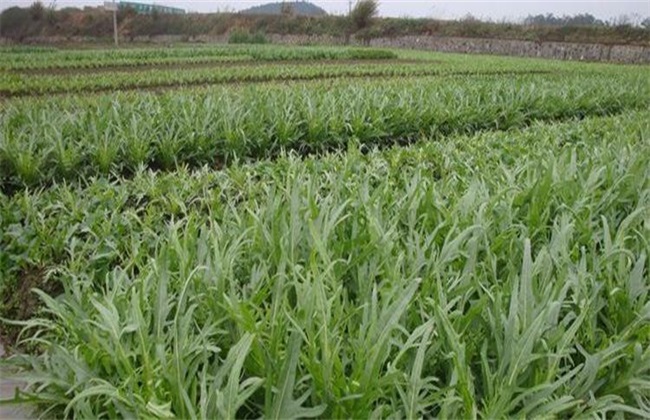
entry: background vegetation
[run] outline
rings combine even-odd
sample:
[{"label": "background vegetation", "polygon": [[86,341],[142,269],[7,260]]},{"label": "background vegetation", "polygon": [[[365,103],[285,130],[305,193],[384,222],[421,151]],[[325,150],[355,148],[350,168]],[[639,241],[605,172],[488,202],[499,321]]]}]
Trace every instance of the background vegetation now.
[{"label": "background vegetation", "polygon": [[[638,27],[623,19],[614,22],[602,22],[589,15],[582,15],[571,18],[548,16],[531,16],[521,24],[492,22],[483,22],[471,16],[455,21],[447,21],[425,18],[420,19],[402,18],[375,18],[371,28],[353,28],[355,32],[362,29],[364,37],[391,37],[407,35],[425,35],[511,39],[538,41],[589,42],[616,44],[650,45],[650,26],[646,21]],[[161,14],[139,15],[130,9],[119,12],[119,30],[123,37],[159,35],[184,35],[188,37],[200,35],[224,35],[234,31],[242,31],[253,34],[259,33],[289,35],[321,35],[338,36],[349,33],[351,26],[347,16],[307,16],[293,12],[293,8],[285,8],[282,13],[263,15],[244,13],[227,13],[168,15]],[[15,41],[23,41],[30,37],[73,37],[108,38],[112,36],[112,21],[109,14],[100,8],[66,8],[59,10],[51,10],[38,2],[27,8],[13,7],[5,10],[0,17],[2,36]]]}]

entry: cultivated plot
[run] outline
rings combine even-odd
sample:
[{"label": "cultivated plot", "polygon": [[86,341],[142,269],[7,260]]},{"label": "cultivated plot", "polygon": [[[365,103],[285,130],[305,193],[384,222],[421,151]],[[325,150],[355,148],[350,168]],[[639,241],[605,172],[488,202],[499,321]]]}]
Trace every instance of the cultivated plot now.
[{"label": "cultivated plot", "polygon": [[17,397],[49,417],[299,418],[437,417],[446,418],[559,417],[647,417],[650,412],[650,285],[647,257],[650,252],[650,97],[646,67],[360,49],[309,47],[182,47],[112,50],[0,49],[0,296],[1,332],[14,353],[2,363],[28,385]]}]

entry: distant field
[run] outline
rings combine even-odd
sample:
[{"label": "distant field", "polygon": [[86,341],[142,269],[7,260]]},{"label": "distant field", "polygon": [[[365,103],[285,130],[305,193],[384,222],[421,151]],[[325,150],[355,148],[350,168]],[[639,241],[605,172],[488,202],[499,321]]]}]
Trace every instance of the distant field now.
[{"label": "distant field", "polygon": [[18,396],[51,417],[240,418],[570,418],[647,418],[650,414],[650,93],[647,67],[331,47],[229,46],[110,50],[0,49],[0,334],[15,354],[1,363],[29,385]]}]

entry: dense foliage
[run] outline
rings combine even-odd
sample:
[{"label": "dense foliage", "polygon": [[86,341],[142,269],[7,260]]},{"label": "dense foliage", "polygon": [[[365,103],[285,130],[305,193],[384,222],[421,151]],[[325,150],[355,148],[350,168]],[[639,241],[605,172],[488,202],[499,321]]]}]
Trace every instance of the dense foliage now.
[{"label": "dense foliage", "polygon": [[[10,339],[15,354],[0,363],[27,384],[15,399],[34,405],[44,417],[65,418],[628,418],[646,418],[650,412],[650,116],[650,88],[644,67],[586,64],[404,52],[391,61],[344,64],[349,49],[287,49],[253,46],[203,50],[184,49],[103,52],[11,49],[5,52],[1,83],[32,95],[51,86],[65,87],[61,96],[5,99],[0,108],[0,335]],[[240,85],[182,88],[187,79],[229,70]],[[74,83],[118,89],[130,76],[133,92],[74,95]],[[150,70],[168,59],[185,66],[202,57],[217,60],[205,69]],[[286,74],[332,76],[338,79],[281,83]],[[170,84],[165,92],[138,91],[152,85],[146,74]],[[249,85],[250,74],[271,76],[266,84]],[[110,61],[128,62],[129,71],[116,71]],[[243,56],[250,66],[218,61]],[[302,65],[278,61],[290,54]]]},{"label": "dense foliage", "polygon": [[[636,27],[627,22],[610,22],[605,25],[582,25],[583,20],[576,20],[574,24],[558,26],[540,23],[538,18],[531,24],[524,24],[497,22],[484,22],[474,18],[451,21],[427,18],[377,18],[372,32],[364,36],[387,37],[407,35],[426,35],[545,41],[619,44],[650,45],[650,27]],[[243,29],[250,33],[305,35],[323,35],[340,37],[349,30],[350,24],[348,16],[301,16],[291,13],[276,15],[253,15],[237,13],[227,13],[168,15],[164,14],[138,15],[123,11],[118,14],[122,39],[129,40],[142,36],[179,35],[187,37],[225,35],[234,30]],[[110,16],[102,8],[67,8],[45,11],[42,18],[34,20],[28,8],[12,7],[4,10],[0,16],[3,36],[18,42],[45,37],[86,37],[98,40],[111,41],[113,28]]]},{"label": "dense foliage", "polygon": [[[412,141],[422,134],[437,136],[523,126],[534,120],[554,120],[590,115],[605,115],[636,108],[647,108],[650,103],[650,89],[645,78],[621,78],[616,84],[608,77],[568,77],[545,79],[536,75],[504,79],[480,79],[468,78],[413,81],[333,87],[326,84],[288,90],[272,86],[210,92],[198,94],[136,95],[131,97],[73,101],[66,105],[68,113],[62,113],[60,100],[40,105],[31,102],[5,109],[0,147],[0,185],[7,191],[61,180],[98,175],[131,173],[140,166],[162,169],[173,169],[180,165],[195,167],[204,165],[219,166],[236,159],[273,157],[285,149],[309,153],[346,148],[350,142],[378,145]],[[107,75],[107,81],[117,80],[113,75]],[[327,71],[322,66],[314,71]]]},{"label": "dense foliage", "polygon": [[76,417],[133,416],[224,418],[258,416],[277,418],[321,416],[342,418],[438,416],[442,417],[581,416],[619,412],[641,417],[646,412],[650,371],[647,219],[650,206],[648,112],[623,117],[591,119],[554,126],[540,125],[525,131],[457,138],[366,155],[351,150],[345,155],[304,161],[290,157],[273,162],[233,167],[224,172],[175,173],[163,176],[141,171],[132,181],[89,180],[87,187],[62,186],[3,200],[4,250],[16,261],[45,264],[58,261],[50,275],[63,284],[63,294],[55,300],[42,295],[48,309],[43,318],[28,321],[24,339],[45,350],[41,355],[13,357],[12,364],[36,371],[25,378],[43,391],[31,395],[51,410]]}]

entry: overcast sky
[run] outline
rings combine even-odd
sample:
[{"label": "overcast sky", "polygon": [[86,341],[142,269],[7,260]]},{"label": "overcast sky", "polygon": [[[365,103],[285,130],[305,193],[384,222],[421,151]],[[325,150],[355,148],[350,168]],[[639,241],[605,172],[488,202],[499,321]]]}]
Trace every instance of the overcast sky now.
[{"label": "overcast sky", "polygon": [[[385,16],[396,16],[451,18],[456,18],[471,14],[480,18],[516,20],[531,14],[539,14],[572,15],[582,13],[589,13],[601,19],[610,19],[624,15],[650,17],[650,0],[570,1],[565,0],[539,1],[516,0],[502,1],[475,0],[469,1],[433,1],[419,0],[412,1],[382,0],[380,4],[380,15]],[[220,10],[240,10],[251,6],[279,0],[256,1],[252,0],[235,1],[221,0],[201,0],[197,1],[179,0],[139,0],[142,2],[181,7],[189,11],[204,12],[212,12]],[[313,2],[332,14],[342,14],[348,11],[348,0],[314,0]],[[56,7],[94,5],[103,5],[103,0],[55,0]],[[17,5],[24,7],[29,6],[34,0],[0,0],[1,9]],[[48,6],[53,0],[42,0]]]}]

